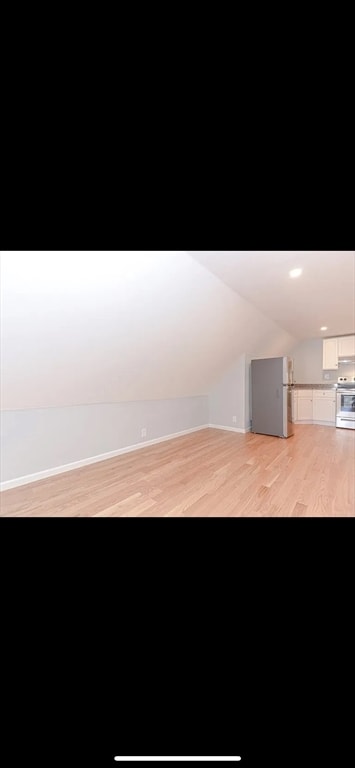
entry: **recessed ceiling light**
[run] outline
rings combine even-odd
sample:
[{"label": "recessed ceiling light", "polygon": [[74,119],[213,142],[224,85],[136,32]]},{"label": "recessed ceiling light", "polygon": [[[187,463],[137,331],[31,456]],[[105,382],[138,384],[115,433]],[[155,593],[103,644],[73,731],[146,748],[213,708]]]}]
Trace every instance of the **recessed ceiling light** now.
[{"label": "recessed ceiling light", "polygon": [[300,268],[295,268],[289,272],[289,274],[291,278],[295,278],[301,275],[302,273],[302,269]]},{"label": "recessed ceiling light", "polygon": [[319,329],[322,331],[326,331],[328,328],[325,326],[323,326]]}]

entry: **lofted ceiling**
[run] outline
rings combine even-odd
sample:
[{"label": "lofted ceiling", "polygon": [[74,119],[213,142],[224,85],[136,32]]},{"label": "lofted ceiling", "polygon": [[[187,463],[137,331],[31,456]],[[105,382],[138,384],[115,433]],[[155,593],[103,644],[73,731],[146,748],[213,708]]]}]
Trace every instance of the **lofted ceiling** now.
[{"label": "lofted ceiling", "polygon": [[[190,255],[240,295],[297,339],[351,334],[355,332],[355,251],[189,251]],[[289,271],[298,267],[303,269],[302,275],[295,279],[290,278]],[[320,326],[328,326],[325,332],[320,331]]]}]

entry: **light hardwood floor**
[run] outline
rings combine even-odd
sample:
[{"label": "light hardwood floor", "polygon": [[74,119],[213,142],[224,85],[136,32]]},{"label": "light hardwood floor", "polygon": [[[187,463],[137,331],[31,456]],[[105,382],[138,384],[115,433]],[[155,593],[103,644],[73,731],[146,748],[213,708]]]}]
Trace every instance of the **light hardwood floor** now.
[{"label": "light hardwood floor", "polygon": [[220,516],[355,516],[355,431],[311,425],[295,425],[295,435],[286,440],[265,436],[207,429],[112,459],[4,492],[0,496],[0,516],[33,517],[52,516],[56,517],[153,516],[207,517]]}]

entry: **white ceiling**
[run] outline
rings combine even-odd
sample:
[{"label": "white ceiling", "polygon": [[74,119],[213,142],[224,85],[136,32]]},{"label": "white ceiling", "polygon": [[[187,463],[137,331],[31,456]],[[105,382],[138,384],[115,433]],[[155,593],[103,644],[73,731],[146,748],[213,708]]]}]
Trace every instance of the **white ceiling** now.
[{"label": "white ceiling", "polygon": [[[355,251],[189,251],[191,255],[229,286],[284,329],[297,338],[322,337],[355,333]],[[304,271],[298,279],[289,278],[289,270],[300,266]],[[324,325],[328,327],[327,331],[321,332],[319,328]]]}]

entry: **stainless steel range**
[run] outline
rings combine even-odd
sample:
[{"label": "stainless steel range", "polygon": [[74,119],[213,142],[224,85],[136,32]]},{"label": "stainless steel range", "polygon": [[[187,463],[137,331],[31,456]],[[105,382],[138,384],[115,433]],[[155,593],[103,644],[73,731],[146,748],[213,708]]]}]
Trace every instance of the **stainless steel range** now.
[{"label": "stainless steel range", "polygon": [[355,377],[352,377],[350,380],[338,382],[336,400],[337,405],[336,422],[336,427],[351,429],[355,429]]}]

